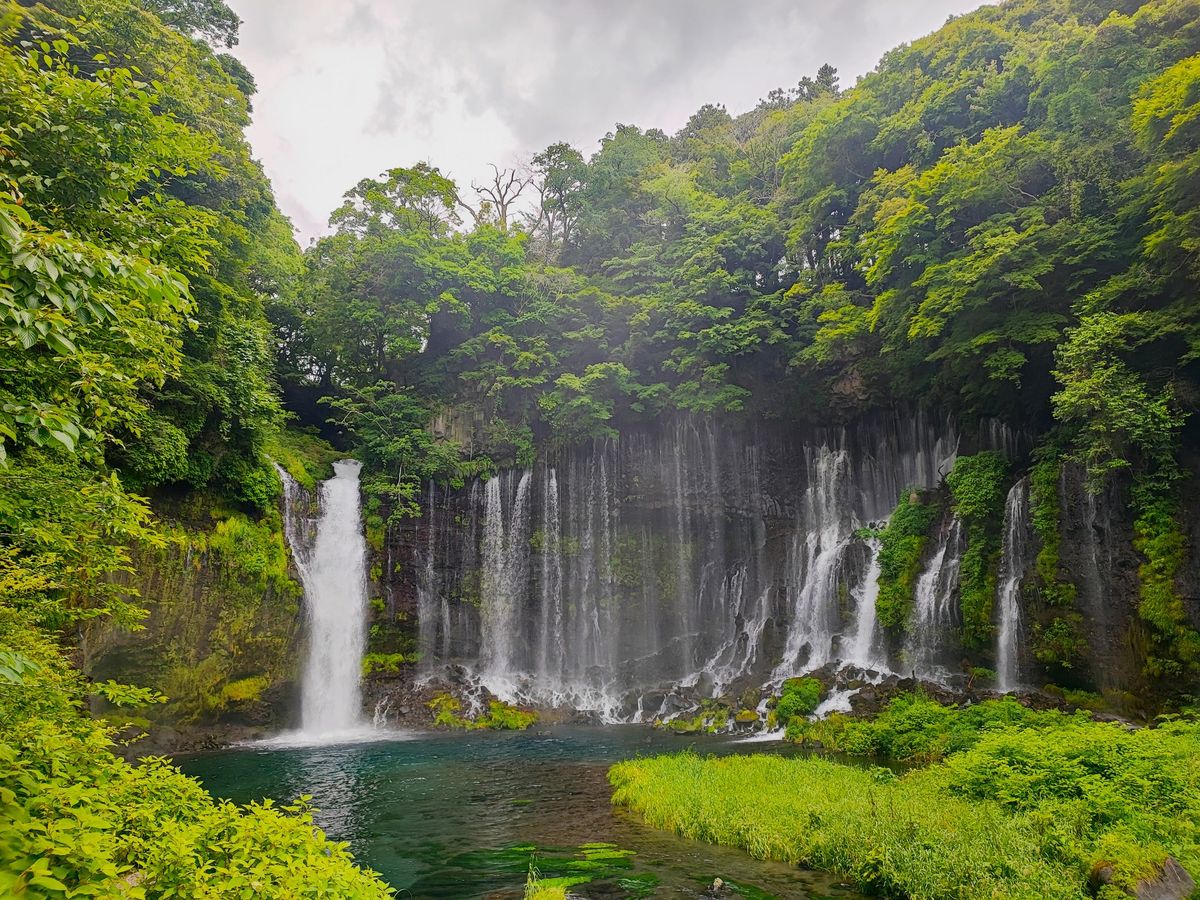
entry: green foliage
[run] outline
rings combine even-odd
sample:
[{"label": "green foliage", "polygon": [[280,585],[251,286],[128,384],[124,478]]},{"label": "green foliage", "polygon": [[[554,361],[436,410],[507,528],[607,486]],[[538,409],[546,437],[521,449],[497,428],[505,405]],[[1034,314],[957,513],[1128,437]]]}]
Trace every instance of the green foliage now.
[{"label": "green foliage", "polygon": [[152,689],[119,683],[112,680],[91,684],[90,692],[103,698],[113,706],[122,707],[135,707],[166,702],[167,698],[160,693]]},{"label": "green foliage", "polygon": [[1005,484],[1009,469],[1008,461],[999,453],[986,452],[958,458],[947,480],[954,501],[955,513],[967,528],[967,547],[961,560],[959,574],[960,598],[963,620],[963,644],[969,648],[984,646],[991,634],[992,607],[996,591],[997,568],[999,564],[1005,497]]},{"label": "green foliage", "polygon": [[387,653],[381,653],[369,652],[364,655],[362,662],[362,673],[365,678],[375,674],[392,675],[399,674],[403,665],[418,661],[416,653],[407,655],[401,652]]},{"label": "green foliage", "polygon": [[657,728],[663,728],[677,734],[715,734],[727,730],[731,720],[731,710],[728,705],[712,699],[704,699],[691,716],[679,715],[668,720],[655,719],[653,725]]},{"label": "green foliage", "polygon": [[1048,727],[1061,724],[1070,718],[1058,712],[1033,712],[1011,698],[985,701],[962,708],[942,705],[920,691],[899,695],[889,702],[875,718],[867,719],[835,714],[822,721],[801,724],[788,738],[803,743],[818,741],[828,749],[855,755],[876,756],[906,761],[933,762],[974,745],[989,729],[1012,726],[1029,727]]},{"label": "green foliage", "polygon": [[1156,728],[1134,730],[1056,713],[1033,713],[1008,698],[955,711],[915,696],[894,701],[878,720],[836,725],[826,732],[841,736],[852,753],[887,748],[941,762],[901,775],[834,763],[823,759],[768,756],[704,758],[686,754],[619,763],[610,771],[615,803],[631,807],[649,823],[694,838],[741,847],[754,855],[835,871],[854,879],[861,887],[884,895],[936,897],[1090,897],[1089,875],[1105,864],[1113,867],[1113,883],[1127,890],[1157,873],[1168,855],[1194,871],[1200,863],[1200,775],[1192,762],[1200,746],[1200,724],[1177,721]]},{"label": "green foliage", "polygon": [[1048,453],[1036,463],[1030,473],[1030,513],[1032,529],[1040,541],[1036,564],[1040,595],[1044,602],[1051,606],[1069,606],[1074,602],[1076,590],[1074,584],[1061,578],[1060,571],[1060,549],[1061,543],[1059,486],[1061,463],[1055,455]]},{"label": "green foliage", "polygon": [[525,710],[499,700],[490,700],[488,706],[488,711],[473,718],[461,716],[462,704],[459,699],[448,693],[437,693],[427,704],[433,714],[434,725],[447,728],[475,730],[482,729],[511,730],[525,730],[538,720],[537,713],[531,710]]},{"label": "green foliage", "polygon": [[913,608],[915,586],[930,530],[942,512],[937,504],[923,499],[914,492],[905,492],[901,497],[886,526],[879,534],[879,593],[876,606],[878,620],[883,627],[894,631],[907,628]]},{"label": "green foliage", "polygon": [[1080,664],[1087,649],[1087,644],[1083,632],[1083,616],[1077,612],[1070,611],[1052,616],[1047,623],[1035,622],[1032,627],[1032,650],[1036,659],[1046,665],[1063,669],[1072,669]]},{"label": "green foliage", "polygon": [[[110,897],[195,896],[243,892],[262,897],[295,897],[299,892],[328,897],[387,897],[391,893],[372,873],[356,869],[345,846],[328,841],[314,825],[305,798],[279,809],[268,802],[241,807],[211,798],[197,782],[182,775],[161,760],[150,759],[135,767],[111,754],[109,732],[81,714],[86,684],[60,658],[58,649],[35,629],[28,617],[0,603],[0,641],[6,654],[19,654],[37,666],[35,677],[0,685],[0,892],[8,896],[45,897],[87,896]],[[127,687],[109,687],[112,697],[130,694]]]},{"label": "green foliage", "polygon": [[1028,817],[1007,815],[996,804],[971,802],[953,796],[919,774],[884,783],[865,770],[815,758],[786,759],[776,756],[734,756],[719,758],[682,754],[619,763],[610,770],[615,804],[629,807],[649,824],[694,839],[743,848],[756,858],[769,858],[838,873],[868,891],[886,896],[954,897],[1085,896],[1084,879],[1044,860],[1039,853],[1039,831]]},{"label": "green foliage", "polygon": [[795,717],[804,717],[813,713],[819,705],[825,692],[825,687],[819,679],[808,677],[786,679],[783,684],[779,695],[775,703],[774,712],[777,722],[785,726]]},{"label": "green foliage", "polygon": [[125,493],[116,476],[106,477],[82,467],[67,456],[27,453],[0,471],[0,522],[4,525],[5,541],[0,550],[0,577],[7,582],[6,601],[29,611],[49,629],[74,628],[79,634],[84,661],[88,659],[98,623],[104,618],[123,628],[136,629],[146,613],[133,602],[137,594],[121,586],[120,579],[134,571],[129,546],[136,543],[162,547],[164,541],[154,528],[146,501]]},{"label": "green foliage", "polygon": [[[213,488],[263,509],[277,495],[260,451],[279,415],[264,302],[287,291],[298,264],[298,249],[241,132],[248,121],[248,72],[127,1],[68,0],[50,8],[7,5],[0,50],[0,292],[25,310],[5,353],[22,357],[0,388],[18,433],[2,437],[100,451],[141,490],[174,483]],[[237,20],[222,2],[155,5],[174,27],[227,43],[235,37]]]},{"label": "green foliage", "polygon": [[1187,546],[1187,538],[1177,518],[1178,502],[1175,486],[1181,476],[1172,463],[1166,463],[1152,476],[1143,476],[1135,486],[1133,504],[1136,514],[1134,525],[1134,545],[1145,561],[1139,566],[1140,593],[1139,616],[1150,627],[1153,649],[1146,662],[1147,675],[1166,679],[1194,678],[1200,675],[1200,633],[1191,625],[1176,580],[1184,565]]}]

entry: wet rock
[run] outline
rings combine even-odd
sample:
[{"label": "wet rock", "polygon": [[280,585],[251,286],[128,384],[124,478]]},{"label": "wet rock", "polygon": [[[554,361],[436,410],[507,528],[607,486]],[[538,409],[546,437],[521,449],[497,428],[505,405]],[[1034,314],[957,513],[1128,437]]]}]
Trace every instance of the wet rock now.
[{"label": "wet rock", "polygon": [[[1124,892],[1140,900],[1187,900],[1194,895],[1197,885],[1191,875],[1173,857],[1168,857],[1158,875],[1138,882],[1132,892]],[[1093,871],[1091,880],[1095,888],[1112,884],[1114,873],[1114,865],[1106,864]]]},{"label": "wet rock", "polygon": [[1133,894],[1140,900],[1185,900],[1193,895],[1197,887],[1196,882],[1175,858],[1168,857],[1159,876],[1139,882]]}]

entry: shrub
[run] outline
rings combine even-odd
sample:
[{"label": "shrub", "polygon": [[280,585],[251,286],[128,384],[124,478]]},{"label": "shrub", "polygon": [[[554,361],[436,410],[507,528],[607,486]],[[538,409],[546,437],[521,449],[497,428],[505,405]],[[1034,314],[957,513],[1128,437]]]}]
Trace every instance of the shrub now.
[{"label": "shrub", "polygon": [[826,748],[855,755],[886,757],[903,761],[933,762],[955,752],[971,747],[990,729],[1007,726],[1048,727],[1071,721],[1071,717],[1056,711],[1032,711],[1010,697],[986,701],[961,708],[942,705],[919,690],[893,698],[876,717],[867,720],[835,713],[822,722],[800,723],[790,738],[802,743],[819,743]]},{"label": "shrub", "polygon": [[920,572],[920,565],[930,530],[940,514],[940,508],[937,504],[924,503],[911,492],[906,492],[893,512],[885,529],[880,534],[877,616],[881,626],[894,630],[906,628],[911,618],[916,580]]},{"label": "shrub", "polygon": [[824,686],[820,680],[812,677],[788,678],[783,684],[781,693],[775,705],[776,721],[785,725],[795,717],[807,716],[813,713],[819,705],[825,692]]},{"label": "shrub", "polygon": [[0,683],[0,895],[34,898],[72,896],[217,896],[366,898],[391,896],[391,890],[369,871],[357,869],[345,845],[330,841],[315,826],[305,798],[290,806],[277,807],[268,801],[243,807],[212,799],[194,779],[184,776],[161,759],[149,759],[134,767],[112,754],[108,729],[81,714],[86,689],[80,675],[66,666],[53,645],[16,612],[0,605],[0,649],[31,664]]},{"label": "shrub", "polygon": [[959,578],[964,646],[977,648],[985,644],[992,632],[991,622],[1000,552],[1005,499],[1005,484],[1010,466],[1003,455],[991,451],[958,458],[947,480],[954,500],[955,512],[967,528],[967,548],[961,560]]}]

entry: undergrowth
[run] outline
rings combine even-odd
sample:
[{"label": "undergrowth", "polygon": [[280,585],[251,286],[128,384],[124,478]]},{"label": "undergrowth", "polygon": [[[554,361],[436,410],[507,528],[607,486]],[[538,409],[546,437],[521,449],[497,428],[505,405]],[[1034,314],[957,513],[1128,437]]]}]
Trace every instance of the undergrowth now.
[{"label": "undergrowth", "polygon": [[1082,898],[1091,896],[1090,879],[1099,869],[1112,867],[1112,890],[1131,891],[1138,881],[1155,875],[1169,855],[1195,873],[1200,867],[1200,723],[1174,720],[1152,729],[1129,730],[1119,724],[1091,722],[1085,716],[1024,711],[1012,700],[963,709],[941,708],[923,697],[893,703],[877,721],[852,726],[835,720],[825,737],[841,750],[943,760],[898,776],[888,769],[867,769],[822,759],[763,756],[704,758],[688,753],[618,763],[610,772],[615,802],[633,809],[649,824],[692,838],[743,848],[758,858],[774,858],[852,877],[863,889],[886,896],[930,898]]},{"label": "undergrowth", "polygon": [[[136,767],[113,755],[110,729],[83,714],[88,688],[81,676],[64,663],[57,648],[16,611],[0,605],[0,656],[9,663],[0,670],[0,896],[30,898],[291,897],[383,898],[393,893],[374,873],[356,868],[345,845],[330,841],[315,827],[306,797],[282,808],[266,801],[241,807],[211,798],[195,779],[184,776],[162,759],[146,759]],[[134,702],[151,693],[128,688],[125,692],[107,691],[110,700],[123,693]]]},{"label": "undergrowth", "polygon": [[454,729],[480,730],[484,729],[501,730],[524,730],[536,723],[538,716],[536,712],[518,707],[500,700],[490,700],[487,712],[472,718],[462,715],[462,703],[458,698],[448,693],[438,693],[426,703],[433,715],[434,725]]}]

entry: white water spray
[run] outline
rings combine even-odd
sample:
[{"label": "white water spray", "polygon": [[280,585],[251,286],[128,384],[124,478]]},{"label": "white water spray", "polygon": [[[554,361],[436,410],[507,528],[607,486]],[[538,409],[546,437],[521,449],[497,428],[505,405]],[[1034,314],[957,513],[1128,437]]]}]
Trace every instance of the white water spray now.
[{"label": "white water spray", "polygon": [[962,545],[962,528],[960,520],[956,517],[940,528],[935,552],[925,569],[918,577],[915,587],[913,616],[905,649],[913,670],[918,676],[936,681],[946,681],[951,674],[945,665],[947,653],[954,641],[953,634],[961,619],[958,604],[958,592]]},{"label": "white water spray", "polygon": [[327,740],[352,733],[363,726],[360,685],[367,605],[366,546],[361,527],[359,491],[359,463],[349,460],[335,463],[335,476],[321,485],[320,514],[315,524],[296,514],[294,504],[299,489],[290,478],[285,478],[287,509],[287,535],[302,582],[308,619],[309,640],[301,687],[302,709],[300,738],[311,740]]},{"label": "white water spray", "polygon": [[1026,570],[1029,542],[1027,534],[1028,480],[1022,479],[1011,488],[1007,496],[1005,514],[1005,529],[997,601],[998,612],[997,655],[997,679],[999,690],[1009,692],[1018,687],[1021,643],[1020,586]]}]

